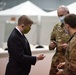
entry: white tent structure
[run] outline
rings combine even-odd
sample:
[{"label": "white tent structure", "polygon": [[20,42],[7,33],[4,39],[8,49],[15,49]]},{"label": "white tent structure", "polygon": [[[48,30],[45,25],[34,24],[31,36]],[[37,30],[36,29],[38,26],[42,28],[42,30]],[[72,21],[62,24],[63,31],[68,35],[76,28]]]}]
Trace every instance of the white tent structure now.
[{"label": "white tent structure", "polygon": [[[44,15],[47,13],[35,5],[31,2],[30,1],[26,1],[26,2],[20,4],[10,9],[5,10],[0,12],[0,19],[1,17],[0,21],[1,25],[0,30],[3,32],[0,33],[1,35],[0,40],[1,38],[0,43],[3,43],[1,42],[6,41],[8,37],[8,33],[10,33],[12,29],[12,27],[11,26],[13,26],[13,29],[15,25],[8,25],[6,22],[9,22],[6,20],[11,20],[9,19],[13,16],[17,17],[15,18],[18,19],[20,15],[27,15],[35,22],[37,23],[31,27],[33,27],[29,33],[27,34],[29,35],[26,35],[28,38],[31,44],[33,41],[33,44],[36,44],[39,39],[40,33],[39,35],[40,31],[39,28],[40,30],[40,24],[39,26],[41,19],[41,17],[39,16]],[[10,30],[9,28],[10,27]]]},{"label": "white tent structure", "polygon": [[55,10],[53,11],[48,13],[47,15],[50,16],[57,16],[57,10]]},{"label": "white tent structure", "polygon": [[40,8],[36,6],[36,5],[29,1],[27,1],[25,2],[20,4],[10,9],[5,10],[0,12],[0,15],[43,15],[47,13]]},{"label": "white tent structure", "polygon": [[75,9],[76,5],[76,2],[73,3],[67,6],[70,12],[71,13],[72,13],[76,14],[76,7]]}]

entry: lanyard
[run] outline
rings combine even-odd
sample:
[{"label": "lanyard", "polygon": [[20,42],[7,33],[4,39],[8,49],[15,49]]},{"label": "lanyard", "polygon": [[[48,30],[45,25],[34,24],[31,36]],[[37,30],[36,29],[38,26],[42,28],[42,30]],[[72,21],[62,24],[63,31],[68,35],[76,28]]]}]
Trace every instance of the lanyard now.
[{"label": "lanyard", "polygon": [[70,42],[72,38],[73,38],[76,33],[76,32],[70,37],[71,38],[67,41]]}]

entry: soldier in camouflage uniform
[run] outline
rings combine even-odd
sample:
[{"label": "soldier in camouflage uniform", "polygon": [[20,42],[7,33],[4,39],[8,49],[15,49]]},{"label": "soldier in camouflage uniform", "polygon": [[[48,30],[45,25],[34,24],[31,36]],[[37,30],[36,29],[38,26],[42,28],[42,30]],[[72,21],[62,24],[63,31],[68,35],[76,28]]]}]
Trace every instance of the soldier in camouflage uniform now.
[{"label": "soldier in camouflage uniform", "polygon": [[65,15],[69,14],[69,12],[68,8],[63,5],[59,7],[57,11],[58,15],[59,19],[60,17],[61,23],[56,24],[51,34],[51,38],[50,41],[49,50],[54,50],[56,47],[56,51],[52,59],[51,67],[50,70],[49,75],[56,75],[56,74],[58,70],[57,69],[57,65],[62,62],[64,62],[65,48],[67,45],[67,40],[69,39],[69,35],[68,34],[65,30],[65,27],[63,23],[63,18],[64,20]]},{"label": "soldier in camouflage uniform", "polygon": [[[65,24],[65,26],[71,37],[70,38],[68,42],[68,46],[66,50],[65,59],[65,66],[63,71],[62,72],[58,71],[57,74],[58,75],[62,75],[63,72],[65,75],[76,75],[76,15],[74,14],[70,14],[68,15],[64,18]],[[60,68],[61,66],[60,67],[58,66],[56,67]],[[62,66],[63,66],[63,65],[62,64]]]}]

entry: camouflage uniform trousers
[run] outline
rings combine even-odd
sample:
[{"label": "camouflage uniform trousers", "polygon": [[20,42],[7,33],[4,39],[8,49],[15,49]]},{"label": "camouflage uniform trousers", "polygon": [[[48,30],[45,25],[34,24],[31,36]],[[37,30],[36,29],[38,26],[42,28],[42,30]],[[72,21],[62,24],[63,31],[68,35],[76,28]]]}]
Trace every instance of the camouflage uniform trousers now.
[{"label": "camouflage uniform trousers", "polygon": [[[52,62],[50,70],[49,75],[58,75],[56,73],[58,72],[57,65],[60,63],[64,62],[64,56],[62,55],[57,55],[57,54],[53,56]],[[64,75],[64,74],[63,73],[63,75]]]}]

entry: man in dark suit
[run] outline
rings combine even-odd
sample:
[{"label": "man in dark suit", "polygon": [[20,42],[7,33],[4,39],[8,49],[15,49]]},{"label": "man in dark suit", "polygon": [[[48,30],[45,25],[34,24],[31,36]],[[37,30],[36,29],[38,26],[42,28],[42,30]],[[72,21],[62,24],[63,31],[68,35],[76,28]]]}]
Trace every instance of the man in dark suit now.
[{"label": "man in dark suit", "polygon": [[40,54],[37,56],[32,56],[30,48],[29,43],[27,39],[24,35],[25,34],[26,34],[30,31],[31,27],[31,26],[33,23],[33,21],[29,18],[26,16],[25,15],[21,16],[18,20],[18,26],[17,24],[16,28],[14,28],[8,39],[7,46],[8,46],[9,60],[8,64],[7,65],[5,75],[29,75],[30,69],[31,69],[31,65],[35,65],[35,64],[37,60],[41,60],[44,59],[45,55],[44,57],[44,54]]}]

